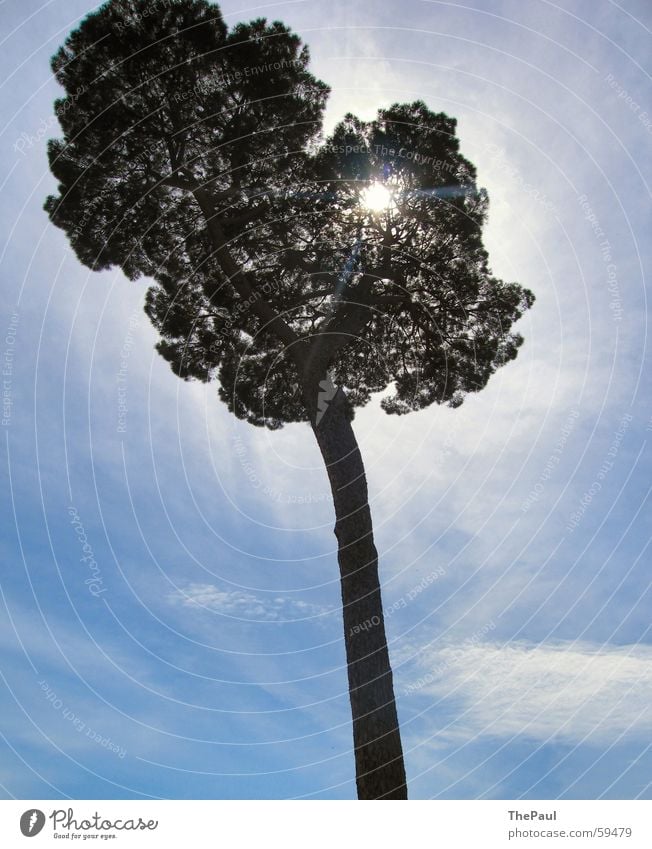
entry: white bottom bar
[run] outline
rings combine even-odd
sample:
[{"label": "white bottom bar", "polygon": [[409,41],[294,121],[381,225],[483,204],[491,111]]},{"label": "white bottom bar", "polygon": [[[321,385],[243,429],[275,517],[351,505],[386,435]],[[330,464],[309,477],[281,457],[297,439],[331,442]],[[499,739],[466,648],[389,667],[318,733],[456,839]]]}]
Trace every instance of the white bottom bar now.
[{"label": "white bottom bar", "polygon": [[26,838],[35,837],[34,847],[47,845],[160,846],[205,849],[263,849],[279,847],[286,849],[394,849],[404,846],[446,849],[475,849],[534,846],[648,849],[652,846],[652,804],[645,801],[543,801],[531,802],[495,801],[438,801],[384,802],[302,801],[61,801],[43,800],[39,801],[4,801],[0,803],[0,843],[6,847],[27,847]]}]

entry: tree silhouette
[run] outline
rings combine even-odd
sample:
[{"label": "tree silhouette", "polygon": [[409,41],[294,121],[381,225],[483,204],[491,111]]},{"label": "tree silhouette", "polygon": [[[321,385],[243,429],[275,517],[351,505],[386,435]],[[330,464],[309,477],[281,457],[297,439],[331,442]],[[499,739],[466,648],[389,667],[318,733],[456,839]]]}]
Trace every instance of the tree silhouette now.
[{"label": "tree silhouette", "polygon": [[157,348],[180,378],[218,381],[220,397],[239,418],[274,430],[289,422],[309,422],[326,465],[333,496],[359,799],[407,798],[406,780],[383,617],[378,569],[364,468],[351,423],[356,408],[381,391],[383,411],[400,415],[435,403],[459,406],[466,393],[480,391],[497,368],[515,357],[522,338],[510,328],[534,300],[530,291],[492,277],[481,234],[488,203],[472,164],[459,153],[455,120],[418,102],[382,109],[371,123],[347,115],[325,142],[321,137],[321,119],[329,88],[308,73],[308,50],[285,25],[260,19],[227,30],[217,6],[200,0],[148,3],[144,0],[112,0],[85,19],[51,61],[67,96],[56,102],[65,138],[49,143],[50,168],[60,184],[58,193],[44,204],[52,221],[66,232],[80,261],[94,270],[118,265],[129,278],[151,278],[144,309],[162,336]]}]

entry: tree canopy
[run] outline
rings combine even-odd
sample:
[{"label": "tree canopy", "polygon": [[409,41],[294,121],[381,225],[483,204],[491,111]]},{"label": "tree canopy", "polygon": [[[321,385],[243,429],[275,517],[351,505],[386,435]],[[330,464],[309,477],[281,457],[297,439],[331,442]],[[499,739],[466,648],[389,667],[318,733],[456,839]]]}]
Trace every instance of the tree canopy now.
[{"label": "tree canopy", "polygon": [[142,275],[153,281],[147,293],[146,312],[162,336],[157,348],[183,379],[218,380],[220,397],[238,417],[272,428],[311,418],[301,387],[329,380],[345,390],[352,409],[382,391],[385,412],[401,414],[437,403],[458,406],[466,394],[483,389],[494,370],[515,357],[523,338],[511,328],[533,301],[531,291],[493,277],[481,238],[488,207],[487,193],[477,186],[475,167],[460,154],[455,119],[432,111],[421,101],[380,110],[375,121],[364,122],[349,114],[325,140],[320,127],[329,87],[308,73],[308,48],[283,24],[260,19],[228,29],[217,7],[202,0],[180,0],[147,17],[147,0],[113,0],[84,20],[53,59],[53,69],[67,96],[57,104],[65,138],[49,143],[50,164],[60,191],[45,202],[52,221],[66,231],[79,259],[93,270],[119,266],[132,280]]}]

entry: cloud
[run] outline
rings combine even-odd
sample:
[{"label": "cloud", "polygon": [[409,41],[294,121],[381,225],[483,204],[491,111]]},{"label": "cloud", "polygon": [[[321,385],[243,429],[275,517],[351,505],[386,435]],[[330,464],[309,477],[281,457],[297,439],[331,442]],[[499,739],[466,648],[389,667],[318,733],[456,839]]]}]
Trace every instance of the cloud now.
[{"label": "cloud", "polygon": [[282,621],[309,619],[320,616],[330,612],[328,608],[284,596],[279,596],[262,599],[250,593],[242,591],[222,591],[212,584],[198,583],[190,583],[184,588],[168,594],[168,600],[173,603],[180,603],[186,607],[200,607],[227,616],[240,619],[249,619],[255,621]]},{"label": "cloud", "polygon": [[554,644],[546,645],[520,642],[505,645],[485,643],[450,645],[422,656],[419,664],[421,677],[409,683],[407,691],[442,700],[455,699],[460,718],[444,732],[453,738],[481,736],[530,738],[541,742],[586,743],[607,745],[623,738],[648,738],[652,730],[652,647],[642,645],[607,647],[586,643]]}]

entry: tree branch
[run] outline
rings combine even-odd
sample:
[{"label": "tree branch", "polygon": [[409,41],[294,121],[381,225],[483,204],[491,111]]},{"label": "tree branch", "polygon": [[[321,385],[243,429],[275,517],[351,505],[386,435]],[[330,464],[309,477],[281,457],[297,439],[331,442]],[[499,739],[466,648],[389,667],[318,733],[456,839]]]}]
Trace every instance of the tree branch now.
[{"label": "tree branch", "polygon": [[222,270],[243,300],[248,302],[252,310],[263,321],[265,328],[275,335],[288,348],[301,373],[304,362],[298,343],[300,339],[293,330],[259,294],[252,286],[246,273],[236,263],[228,249],[225,233],[218,220],[212,199],[204,189],[196,185],[191,190],[204,215],[210,237],[216,250],[216,258]]}]

